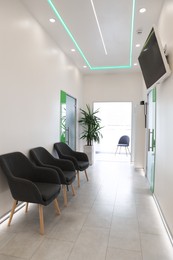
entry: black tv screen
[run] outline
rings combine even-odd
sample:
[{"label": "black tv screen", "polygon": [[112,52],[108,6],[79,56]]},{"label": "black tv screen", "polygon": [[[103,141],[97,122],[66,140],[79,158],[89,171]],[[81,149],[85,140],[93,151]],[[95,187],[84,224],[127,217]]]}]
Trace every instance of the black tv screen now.
[{"label": "black tv screen", "polygon": [[155,86],[156,83],[160,83],[166,78],[170,75],[170,69],[165,56],[164,51],[161,45],[160,38],[159,40],[158,34],[155,27],[153,27],[146,41],[140,54],[138,58],[139,62],[142,72],[143,76],[147,89],[151,88],[151,87]]}]

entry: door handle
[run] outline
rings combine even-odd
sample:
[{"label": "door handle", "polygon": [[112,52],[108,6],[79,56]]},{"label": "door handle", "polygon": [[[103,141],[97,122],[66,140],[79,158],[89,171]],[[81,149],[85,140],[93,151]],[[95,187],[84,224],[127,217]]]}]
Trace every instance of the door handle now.
[{"label": "door handle", "polygon": [[154,133],[154,129],[150,130],[149,128],[148,130],[148,151],[152,151],[153,153],[155,146],[155,142]]},{"label": "door handle", "polygon": [[154,129],[152,129],[152,151],[154,151],[155,145],[154,131]]},{"label": "door handle", "polygon": [[69,144],[69,127],[67,127],[66,130],[66,144],[70,145]]},{"label": "door handle", "polygon": [[148,151],[150,151],[150,133],[151,133],[150,129],[148,129]]}]

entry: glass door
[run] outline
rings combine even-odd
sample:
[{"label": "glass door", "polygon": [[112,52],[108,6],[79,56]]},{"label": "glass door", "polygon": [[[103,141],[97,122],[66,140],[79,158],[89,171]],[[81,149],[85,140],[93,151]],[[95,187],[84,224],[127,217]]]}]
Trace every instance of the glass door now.
[{"label": "glass door", "polygon": [[76,149],[76,99],[70,96],[66,93],[63,91],[61,91],[61,101],[60,99],[61,106],[61,110],[60,135],[60,141],[63,142],[67,144],[74,150]]},{"label": "glass door", "polygon": [[147,137],[148,143],[147,148],[147,176],[150,186],[151,191],[154,192],[155,171],[155,157],[156,131],[156,89],[153,89],[152,91],[148,93],[147,100]]},{"label": "glass door", "polygon": [[76,99],[68,95],[66,97],[66,143],[74,150],[76,150]]}]

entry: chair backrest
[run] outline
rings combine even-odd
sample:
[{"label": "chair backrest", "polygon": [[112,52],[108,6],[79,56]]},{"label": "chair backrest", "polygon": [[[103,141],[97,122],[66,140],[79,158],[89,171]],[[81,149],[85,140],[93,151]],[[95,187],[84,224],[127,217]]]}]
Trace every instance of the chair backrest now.
[{"label": "chair backrest", "polygon": [[129,136],[125,135],[121,136],[123,137],[120,137],[118,144],[123,144],[129,146],[130,139]]},{"label": "chair backrest", "polygon": [[59,143],[55,143],[54,146],[54,147],[58,154],[60,158],[63,158],[63,155],[68,155],[72,156],[73,155],[73,151],[67,144],[62,142],[57,142]]},{"label": "chair backrest", "polygon": [[33,165],[30,161],[25,155],[20,152],[15,152],[6,154],[0,156],[0,163],[4,173],[6,176],[8,180],[10,180],[15,177],[18,177],[27,179],[30,174],[31,170],[33,169]]},{"label": "chair backrest", "polygon": [[53,163],[55,158],[44,148],[42,147],[38,147],[31,149],[29,153],[30,153],[31,160],[35,162],[38,165],[42,166],[44,164],[51,164]]}]

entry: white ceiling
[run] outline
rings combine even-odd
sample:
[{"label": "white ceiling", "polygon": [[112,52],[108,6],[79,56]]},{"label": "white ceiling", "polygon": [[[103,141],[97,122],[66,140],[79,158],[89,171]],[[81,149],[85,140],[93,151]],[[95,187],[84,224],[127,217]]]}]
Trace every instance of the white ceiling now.
[{"label": "white ceiling", "polygon": [[[121,71],[138,70],[139,66],[132,65],[137,62],[137,59],[141,49],[151,29],[152,25],[157,23],[164,0],[93,0],[94,5],[105,46],[104,48],[93,10],[91,0],[21,0],[21,1],[40,24],[49,34],[57,44],[76,65],[83,73],[96,73],[100,72],[105,73]],[[146,7],[146,12],[142,14],[138,12],[141,7]],[[49,18],[55,18],[56,22],[54,23],[49,22]],[[143,32],[140,34],[136,33],[139,29]],[[137,43],[141,45],[139,48],[135,48]],[[70,52],[73,47],[76,51],[74,52]],[[59,19],[58,15],[62,18],[61,23]],[[105,47],[107,51],[107,56],[105,53]],[[87,68],[82,67],[87,64]]]}]

